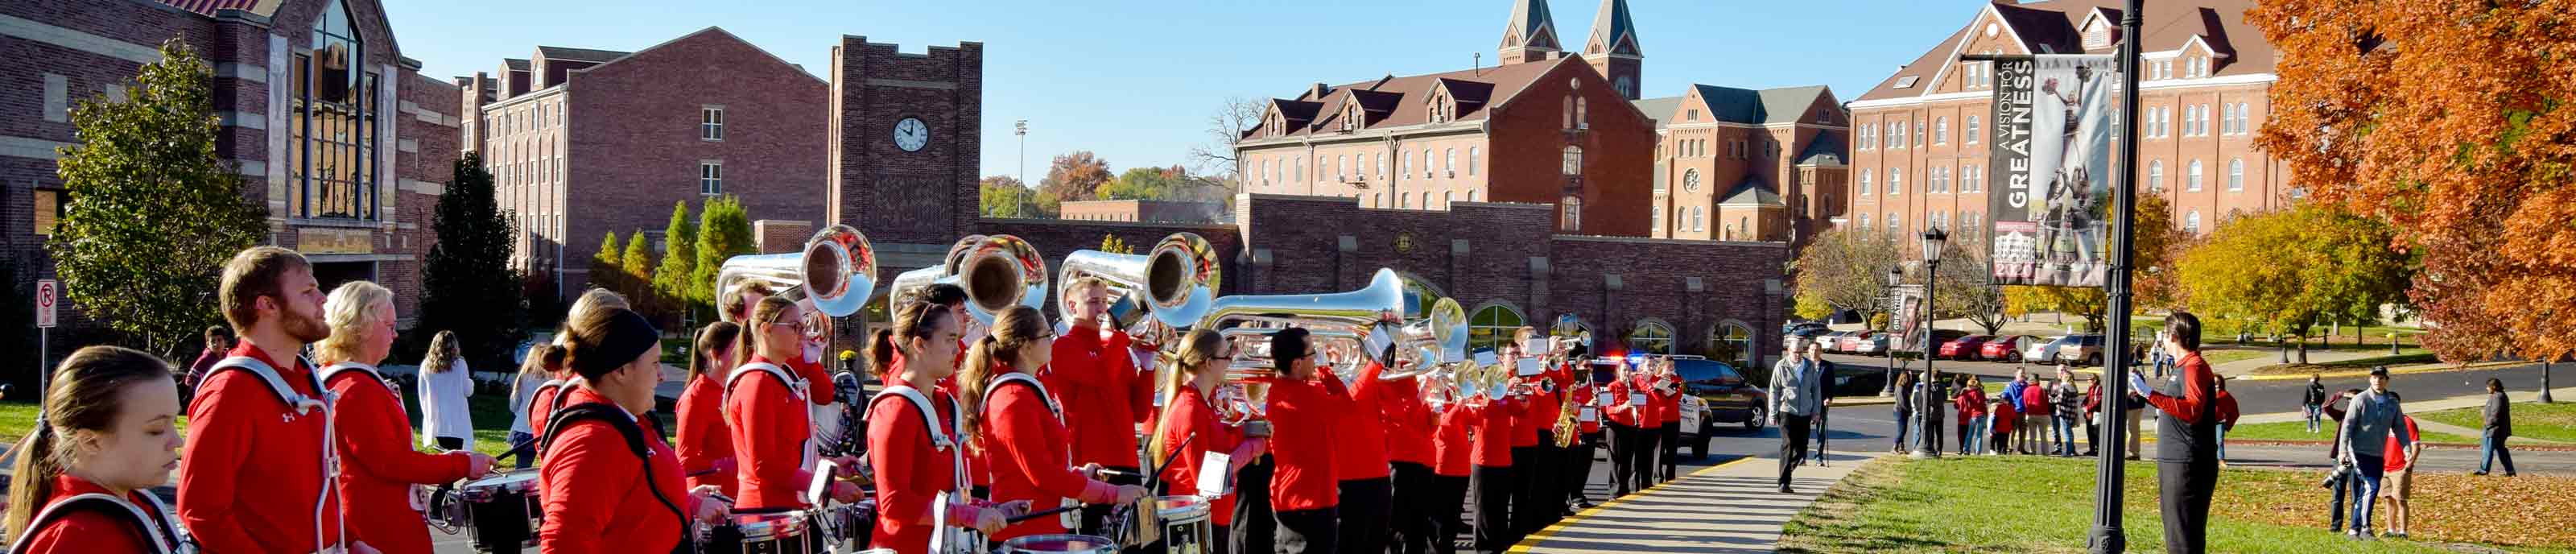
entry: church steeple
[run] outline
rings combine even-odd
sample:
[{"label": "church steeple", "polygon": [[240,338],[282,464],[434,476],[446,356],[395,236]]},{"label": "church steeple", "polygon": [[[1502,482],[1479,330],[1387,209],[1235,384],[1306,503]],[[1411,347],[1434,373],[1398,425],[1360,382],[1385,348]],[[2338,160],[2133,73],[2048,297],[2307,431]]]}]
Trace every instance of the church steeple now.
[{"label": "church steeple", "polygon": [[1545,0],[1513,0],[1513,9],[1499,48],[1499,64],[1504,65],[1549,59],[1561,49],[1550,13]]},{"label": "church steeple", "polygon": [[1594,26],[1586,41],[1582,56],[1598,71],[1625,97],[1632,100],[1640,98],[1639,91],[1642,53],[1626,0],[1603,0],[1594,18]]}]

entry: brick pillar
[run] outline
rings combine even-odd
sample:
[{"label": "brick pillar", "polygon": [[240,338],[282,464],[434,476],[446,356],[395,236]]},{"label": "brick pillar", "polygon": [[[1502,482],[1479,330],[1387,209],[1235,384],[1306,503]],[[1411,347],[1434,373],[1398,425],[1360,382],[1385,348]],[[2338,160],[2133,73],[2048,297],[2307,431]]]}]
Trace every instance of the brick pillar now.
[{"label": "brick pillar", "polygon": [[1365,285],[1353,284],[1365,281],[1366,276],[1357,276],[1355,272],[1364,272],[1369,270],[1358,267],[1357,258],[1358,243],[1355,236],[1346,234],[1338,236],[1335,263],[1335,285],[1330,292],[1337,292],[1355,289]]},{"label": "brick pillar", "polygon": [[1528,257],[1530,292],[1527,314],[1534,318],[1524,322],[1537,327],[1539,321],[1549,321],[1553,314],[1548,302],[1552,272],[1549,258],[1542,256]]}]

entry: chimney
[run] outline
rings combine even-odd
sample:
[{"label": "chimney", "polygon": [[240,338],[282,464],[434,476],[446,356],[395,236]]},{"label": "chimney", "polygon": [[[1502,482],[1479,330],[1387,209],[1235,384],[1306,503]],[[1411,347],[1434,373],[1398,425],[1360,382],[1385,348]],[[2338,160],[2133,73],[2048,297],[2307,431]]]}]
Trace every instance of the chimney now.
[{"label": "chimney", "polygon": [[1316,82],[1313,86],[1307,101],[1318,101],[1332,90],[1327,84],[1320,82]]}]

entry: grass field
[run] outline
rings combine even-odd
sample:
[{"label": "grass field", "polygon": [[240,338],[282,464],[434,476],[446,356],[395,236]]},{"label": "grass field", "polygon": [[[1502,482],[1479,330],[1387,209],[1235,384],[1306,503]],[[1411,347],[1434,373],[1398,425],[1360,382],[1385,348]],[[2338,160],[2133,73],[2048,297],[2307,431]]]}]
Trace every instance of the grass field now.
[{"label": "grass field", "polygon": [[2257,368],[2248,374],[2255,375],[2303,375],[2311,373],[2325,373],[2364,370],[2378,365],[2400,366],[2440,362],[2437,356],[2422,348],[2405,348],[2396,355],[2384,355],[2331,362],[2307,364],[2273,364]]},{"label": "grass field", "polygon": [[[2510,412],[2513,437],[2576,443],[2576,403],[2542,404],[2523,402],[2512,404]],[[2419,418],[2477,429],[2483,427],[2482,408],[2462,408],[2450,410],[2413,414]]]},{"label": "grass field", "polygon": [[2202,358],[2207,362],[2214,365],[2275,355],[2275,352],[2252,349],[2210,349],[2202,351]]},{"label": "grass field", "polygon": [[[1797,553],[1953,552],[2082,553],[2091,520],[2094,461],[2030,457],[1968,457],[1937,460],[1880,459],[1861,467],[1787,524],[1778,551]],[[2479,510],[2468,501],[2490,506],[2558,505],[2576,491],[2576,479],[2551,477],[2504,482],[2458,475],[2418,475],[2413,539],[2355,543],[2325,529],[2326,490],[2314,486],[2322,473],[2226,469],[2218,484],[2209,532],[2209,551],[2237,553],[2385,552],[2396,553],[2453,552],[2451,541],[2473,541],[2518,552],[2569,554],[2576,545],[2576,514],[2563,510]],[[2132,463],[2127,465],[2123,519],[2130,552],[2163,551],[2162,530],[2156,502],[2155,463]],[[2442,498],[2460,499],[2457,505],[2440,504]]]},{"label": "grass field", "polygon": [[[2298,421],[2240,425],[2230,430],[2227,438],[2232,441],[2253,441],[2276,440],[2301,441],[2327,441],[2333,439],[2332,419],[2323,422],[2326,426],[2317,434],[2307,433],[2304,421]],[[2423,442],[2434,443],[2477,445],[2478,438],[2419,429]]]}]

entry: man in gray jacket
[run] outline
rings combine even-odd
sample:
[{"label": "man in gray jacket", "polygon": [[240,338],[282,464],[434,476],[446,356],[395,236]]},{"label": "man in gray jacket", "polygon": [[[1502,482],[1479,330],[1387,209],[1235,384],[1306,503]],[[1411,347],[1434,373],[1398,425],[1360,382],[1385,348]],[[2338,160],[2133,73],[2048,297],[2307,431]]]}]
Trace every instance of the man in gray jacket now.
[{"label": "man in gray jacket", "polygon": [[2339,449],[2342,463],[2353,465],[2354,477],[2360,480],[2360,493],[2352,508],[2350,537],[2360,540],[2371,540],[2375,538],[2370,529],[2375,502],[2386,467],[2384,446],[2393,435],[2397,441],[2397,451],[2404,451],[2411,441],[2403,432],[2391,433],[2404,414],[2399,402],[2388,389],[2390,377],[2385,365],[2372,368],[2369,378],[2370,388],[2350,399],[2342,424]]},{"label": "man in gray jacket", "polygon": [[1818,361],[1804,356],[1796,342],[1789,344],[1781,360],[1776,363],[1770,378],[1768,411],[1774,425],[1781,429],[1782,443],[1780,453],[1779,492],[1789,493],[1792,473],[1804,453],[1813,421],[1821,412],[1824,394],[1817,368]]}]

